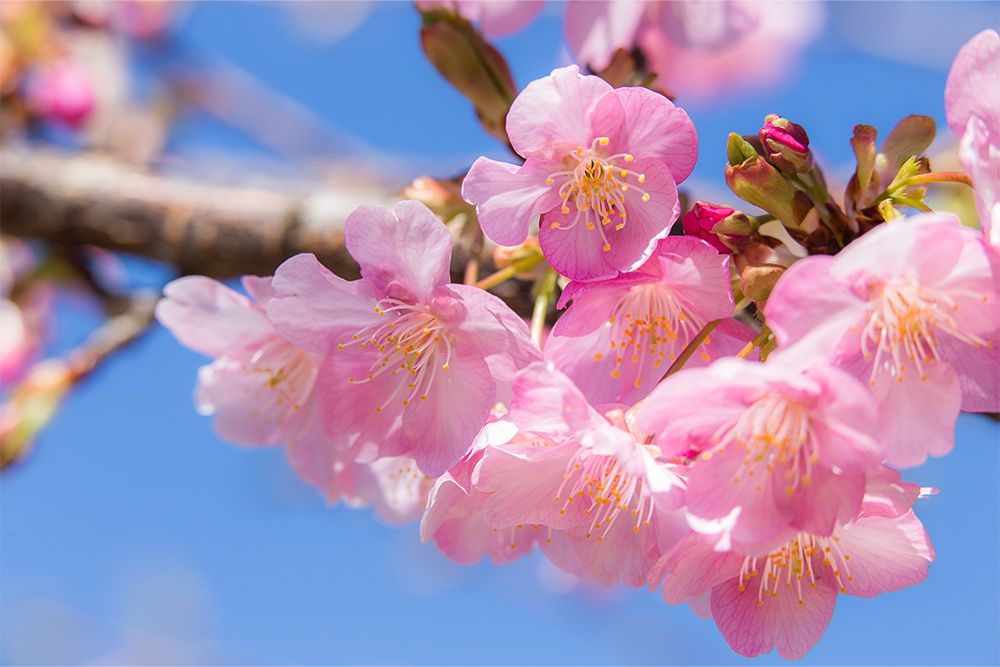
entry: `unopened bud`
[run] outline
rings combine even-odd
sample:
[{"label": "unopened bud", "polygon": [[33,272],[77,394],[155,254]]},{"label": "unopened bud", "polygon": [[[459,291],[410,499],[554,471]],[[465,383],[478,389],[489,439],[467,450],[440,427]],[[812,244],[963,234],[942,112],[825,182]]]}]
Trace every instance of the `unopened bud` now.
[{"label": "unopened bud", "polygon": [[[725,168],[725,175],[727,183],[734,193],[742,199],[769,212],[788,227],[795,228],[799,225],[792,207],[796,191],[776,168],[758,155],[751,145],[736,133],[731,134],[727,151],[730,161]],[[747,148],[754,154],[740,163],[733,163],[734,158],[746,153]]]},{"label": "unopened bud", "polygon": [[468,21],[457,15],[443,10],[423,13],[424,25],[421,31],[421,43],[426,56],[443,77],[471,101],[484,128],[493,135],[504,142],[508,141],[505,126],[507,111],[518,92],[507,64],[502,55],[492,46],[486,42]]},{"label": "unopened bud", "polygon": [[73,128],[79,128],[93,112],[96,102],[96,98],[90,75],[84,66],[74,60],[63,60],[50,69],[36,73],[28,79],[26,94],[29,105],[40,115],[51,121],[60,122]]},{"label": "unopened bud", "polygon": [[22,458],[30,448],[38,432],[49,423],[61,401],[77,376],[70,364],[61,360],[46,360],[36,365],[25,379],[16,387],[7,401],[0,408],[0,468]]},{"label": "unopened bud", "polygon": [[682,220],[685,233],[702,239],[713,245],[720,253],[731,254],[741,252],[748,242],[754,230],[753,222],[743,213],[726,206],[716,205],[702,201],[697,201],[689,212],[684,215]]},{"label": "unopened bud", "polygon": [[786,267],[776,264],[760,264],[747,266],[741,271],[741,290],[744,295],[756,303],[762,308],[766,302],[774,286],[786,269]]},{"label": "unopened bud", "polygon": [[781,171],[785,173],[791,173],[810,170],[813,165],[812,157],[809,147],[809,139],[807,134],[801,126],[775,114],[769,114],[765,119],[765,124],[759,132],[760,141],[769,161]]}]

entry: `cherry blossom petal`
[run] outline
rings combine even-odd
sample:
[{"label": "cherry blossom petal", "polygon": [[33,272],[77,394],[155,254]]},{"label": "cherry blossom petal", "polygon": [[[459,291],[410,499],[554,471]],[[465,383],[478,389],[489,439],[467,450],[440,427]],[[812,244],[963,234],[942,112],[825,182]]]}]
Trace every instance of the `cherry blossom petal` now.
[{"label": "cherry blossom petal", "polygon": [[961,410],[968,412],[1000,412],[1000,374],[997,370],[1000,366],[1000,340],[996,331],[985,337],[992,345],[983,345],[972,347],[963,342],[942,336],[939,342],[942,359],[948,363],[958,376],[961,393]]},{"label": "cherry blossom petal", "polygon": [[[545,360],[552,363],[557,370],[569,377],[580,390],[591,405],[599,405],[627,401],[621,400],[622,388],[622,381],[609,381],[615,366],[615,358],[609,349],[607,332],[601,328],[581,336],[560,336],[550,335],[546,342],[544,352]],[[601,359],[595,361],[594,354],[601,354]],[[566,316],[556,322],[561,322]]]},{"label": "cherry blossom petal", "polygon": [[995,30],[989,29],[979,33],[963,46],[952,65],[945,87],[945,103],[948,123],[955,136],[962,140],[970,117],[976,116],[983,120],[994,137],[1000,136],[1000,37]]},{"label": "cherry blossom petal", "polygon": [[509,445],[486,450],[474,476],[475,487],[489,494],[483,506],[483,514],[486,522],[493,527],[504,528],[521,524],[539,524],[558,530],[571,529],[585,519],[584,510],[588,508],[584,502],[569,502],[565,496],[555,501],[558,484],[553,485],[553,480],[561,481],[578,446],[570,443],[555,447],[537,447],[522,445]]},{"label": "cherry blossom petal", "polygon": [[816,403],[813,409],[814,417],[810,423],[815,435],[816,453],[825,466],[842,471],[859,472],[873,468],[881,461],[882,449],[873,436],[876,432],[878,405],[867,388],[851,375],[836,368],[818,364],[807,370],[807,375],[823,387],[824,399]]},{"label": "cherry blossom petal", "polygon": [[493,377],[502,381],[510,380],[516,372],[530,364],[542,360],[541,352],[531,339],[526,323],[497,297],[481,289],[467,285],[451,284],[441,289],[460,300],[468,314],[460,321],[453,323],[449,329],[464,338],[464,345],[480,354],[487,364]]},{"label": "cherry blossom petal", "polygon": [[400,390],[401,381],[385,373],[364,382],[374,362],[374,355],[354,355],[334,352],[325,358],[319,369],[316,386],[317,396],[321,407],[320,416],[326,428],[325,433],[332,447],[343,450],[359,446],[372,446],[382,456],[401,455],[409,452],[409,444],[402,434],[402,413],[404,408],[401,397],[391,400]]},{"label": "cherry blossom petal", "polygon": [[834,474],[829,468],[818,466],[813,469],[810,484],[801,486],[795,491],[796,513],[789,525],[798,530],[820,536],[831,536],[836,526],[848,523],[856,517],[865,493],[865,477],[861,475],[844,475]]},{"label": "cherry blossom petal", "polygon": [[611,278],[618,275],[619,269],[608,261],[608,252],[602,249],[602,242],[596,231],[586,229],[586,216],[575,211],[563,213],[557,209],[543,215],[540,222],[539,243],[545,257],[556,271],[574,280],[589,281]]},{"label": "cherry blossom petal", "polygon": [[412,446],[412,455],[421,471],[429,477],[438,477],[454,465],[468,451],[476,436],[486,423],[493,405],[496,389],[485,361],[476,352],[455,348],[446,369],[440,369],[425,389],[427,400],[416,401],[403,412],[404,431]]},{"label": "cherry blossom petal", "polygon": [[635,159],[629,168],[646,176],[641,186],[648,198],[633,186],[625,194],[625,209],[628,216],[621,230],[616,229],[614,220],[604,228],[611,247],[607,254],[607,262],[621,271],[633,271],[649,258],[657,246],[657,242],[668,234],[669,230],[680,214],[680,206],[675,184],[669,171],[660,161],[651,159]]},{"label": "cherry blossom petal", "polygon": [[[746,455],[740,446],[730,445],[721,453],[713,453],[709,460],[699,460],[690,470],[686,495],[688,512],[702,519],[718,519],[726,516],[736,507],[743,508],[739,518],[731,532],[732,539],[742,544],[753,544],[774,538],[785,530],[796,515],[796,502],[785,493],[784,486],[775,479],[780,471],[757,480],[744,475],[735,483],[736,475]],[[860,506],[860,495],[857,500]]]},{"label": "cherry blossom petal", "polygon": [[359,504],[354,494],[354,484],[353,465],[350,456],[333,448],[327,444],[322,423],[317,417],[317,405],[315,401],[310,401],[311,414],[306,417],[310,424],[309,428],[298,438],[290,441],[285,449],[286,455],[292,467],[300,477],[317,488],[324,496],[329,506],[338,503],[342,498],[349,504]]},{"label": "cherry blossom petal", "polygon": [[692,531],[678,542],[676,546],[652,567],[648,576],[652,591],[666,575],[662,592],[665,603],[680,604],[702,595],[721,583],[737,577],[743,558],[733,553],[716,551],[710,538]]},{"label": "cherry blossom petal", "polygon": [[[950,214],[923,214],[880,225],[846,247],[831,264],[830,275],[833,280],[862,290],[875,279],[904,277],[923,285],[936,285],[951,273],[958,262],[966,240],[963,236],[961,225],[956,217]],[[860,296],[867,299],[868,295],[862,292]]]},{"label": "cherry blossom petal", "polygon": [[272,340],[257,352],[222,358],[199,369],[199,380],[196,394],[199,413],[216,415],[215,428],[223,438],[246,445],[271,445],[285,443],[297,437],[307,423],[306,416],[311,412],[309,404],[316,376],[316,361],[306,353],[292,346],[277,336],[272,336]]},{"label": "cherry blossom petal", "polygon": [[738,580],[734,579],[718,585],[712,589],[711,606],[713,617],[726,640],[735,651],[749,658],[769,652],[775,647],[784,659],[798,659],[804,656],[822,636],[831,620],[838,593],[828,580],[828,572],[818,572],[815,588],[803,585],[801,603],[793,591],[781,591],[774,598],[767,596],[760,605],[756,585],[748,585],[744,591],[739,591]]},{"label": "cherry blossom petal", "polygon": [[156,304],[155,313],[159,322],[169,329],[182,345],[210,357],[220,357],[254,345],[274,335],[274,330],[260,306],[220,282],[201,276],[186,276],[170,282],[164,289],[164,297]]},{"label": "cherry blossom petal", "polygon": [[521,371],[515,379],[513,385],[515,396],[510,409],[510,419],[523,430],[545,437],[555,442],[559,442],[581,431],[607,426],[607,421],[591,407],[577,387],[565,376],[548,364],[536,363]]},{"label": "cherry blossom petal", "polygon": [[595,71],[603,70],[609,63],[614,53],[620,48],[631,49],[643,15],[648,4],[644,2],[622,2],[618,0],[570,0],[566,9],[565,22],[565,32],[567,41],[575,53],[577,61],[584,65],[588,65]]},{"label": "cherry blossom petal", "polygon": [[498,162],[481,156],[473,165],[463,181],[462,195],[465,200],[476,205],[478,221],[485,235],[500,245],[515,246],[527,239],[531,217],[557,208],[562,201],[557,188],[545,183],[548,175],[562,168],[557,160],[538,160],[531,157],[521,166]]},{"label": "cherry blossom petal", "polygon": [[599,114],[597,107],[602,98],[613,91],[612,87],[601,78],[593,76],[581,76],[576,65],[554,70],[550,76],[532,82],[525,87],[513,102],[507,115],[506,130],[514,150],[525,158],[556,159],[578,147],[589,147],[595,137],[612,136],[622,123],[624,114],[620,104],[603,104]]},{"label": "cherry blossom petal", "polygon": [[863,597],[873,597],[885,592],[894,591],[920,583],[927,577],[929,563],[935,559],[935,552],[923,526],[912,510],[898,518],[872,516],[859,518],[857,522],[845,528],[840,534],[840,548],[851,557],[845,567],[847,571],[842,579],[847,594]]},{"label": "cherry blossom petal", "polygon": [[889,464],[899,467],[911,467],[923,464],[928,454],[941,457],[951,451],[954,445],[954,427],[961,405],[961,391],[955,370],[948,364],[933,362],[923,366],[925,381],[913,371],[906,373],[902,383],[887,373],[880,373],[871,391],[879,402],[881,413],[879,440],[883,446],[885,459]]},{"label": "cherry blossom petal", "polygon": [[351,339],[353,334],[380,319],[374,307],[378,298],[368,281],[347,281],[333,274],[312,255],[303,253],[286,260],[278,269],[272,282],[277,295],[268,303],[268,316],[278,333],[294,344],[307,350],[324,354],[336,349],[337,345]]},{"label": "cherry blossom petal", "polygon": [[623,87],[614,90],[622,104],[625,116],[617,137],[617,144],[623,151],[635,153],[637,157],[656,158],[667,166],[676,184],[680,184],[689,176],[697,161],[698,139],[694,126],[686,112],[659,94],[643,87]]},{"label": "cherry blossom petal", "polygon": [[449,271],[452,245],[452,237],[446,226],[422,203],[408,200],[397,203],[393,212],[379,205],[362,205],[349,215],[345,225],[345,246],[360,266],[362,275],[384,294],[414,303],[428,304],[434,288],[450,281]]}]

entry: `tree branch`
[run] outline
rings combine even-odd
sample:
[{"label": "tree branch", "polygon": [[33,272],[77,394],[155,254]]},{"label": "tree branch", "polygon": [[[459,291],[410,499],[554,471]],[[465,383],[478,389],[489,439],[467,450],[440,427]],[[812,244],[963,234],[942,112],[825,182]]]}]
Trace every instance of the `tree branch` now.
[{"label": "tree branch", "polygon": [[101,154],[67,155],[48,150],[0,147],[0,217],[4,233],[72,246],[87,244],[156,259],[175,265],[183,273],[197,273],[219,278],[243,274],[269,275],[286,258],[300,252],[312,252],[330,269],[347,278],[358,276],[357,266],[344,248],[343,228],[347,215],[362,203],[392,204],[393,194],[386,188],[366,186],[339,189],[319,187],[306,194],[201,183],[192,179],[154,174]]},{"label": "tree branch", "polygon": [[[344,247],[344,222],[357,205],[376,203],[391,206],[402,197],[388,187],[340,179],[347,184],[335,188],[321,184],[312,189],[237,187],[199,182],[191,178],[156,174],[99,153],[67,154],[45,149],[0,147],[0,219],[3,233],[42,240],[70,247],[91,245],[159,260],[176,266],[181,274],[199,274],[223,279],[243,274],[270,275],[283,260],[300,252],[310,252],[335,273],[349,280],[359,277],[359,269]],[[521,316],[533,311],[530,281],[511,280],[490,288]],[[462,282],[469,260],[477,254],[471,235],[459,235],[454,246],[451,269],[454,282]],[[481,267],[488,274],[496,269],[488,260]]]}]

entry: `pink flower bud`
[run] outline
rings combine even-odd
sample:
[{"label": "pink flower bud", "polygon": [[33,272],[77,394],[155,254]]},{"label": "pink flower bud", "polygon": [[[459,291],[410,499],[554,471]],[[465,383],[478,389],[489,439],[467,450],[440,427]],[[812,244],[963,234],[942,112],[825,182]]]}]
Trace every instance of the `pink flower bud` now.
[{"label": "pink flower bud", "polygon": [[697,201],[689,212],[684,215],[682,221],[685,234],[698,237],[708,242],[722,254],[731,254],[741,251],[750,237],[752,227],[749,218],[743,213],[729,207],[717,205],[702,201]]},{"label": "pink flower bud", "polygon": [[80,63],[70,60],[63,60],[52,68],[38,73],[29,80],[26,93],[29,104],[41,115],[52,121],[60,122],[75,128],[80,127],[93,111],[96,99],[89,73]]},{"label": "pink flower bud", "polygon": [[787,173],[807,170],[812,167],[812,159],[809,147],[809,139],[806,132],[800,125],[793,123],[775,114],[769,114],[765,119],[765,124],[759,132],[760,140],[769,161],[781,171]]}]

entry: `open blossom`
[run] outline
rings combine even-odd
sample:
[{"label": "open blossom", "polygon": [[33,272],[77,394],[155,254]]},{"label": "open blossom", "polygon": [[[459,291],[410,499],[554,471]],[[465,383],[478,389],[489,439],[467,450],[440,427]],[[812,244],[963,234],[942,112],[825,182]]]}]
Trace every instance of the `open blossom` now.
[{"label": "open blossom", "polygon": [[849,522],[860,509],[868,472],[880,464],[881,453],[876,436],[876,404],[863,385],[844,371],[816,364],[804,373],[772,363],[764,364],[724,358],[703,369],[683,369],[660,384],[645,401],[639,413],[639,425],[650,434],[666,456],[695,456],[690,466],[685,501],[688,514],[705,521],[732,518],[731,541],[747,546],[771,540],[790,528],[828,537],[836,525]]},{"label": "open blossom", "polygon": [[500,38],[516,32],[527,26],[541,10],[544,4],[543,0],[417,0],[415,4],[420,11],[425,12],[440,8],[452,9],[461,16],[471,22],[479,24],[482,35],[488,39]]},{"label": "open blossom", "polygon": [[325,444],[321,426],[318,421],[314,389],[320,358],[296,347],[277,334],[265,315],[265,307],[273,296],[269,278],[245,276],[242,284],[255,301],[214,280],[200,276],[188,276],[173,281],[164,288],[164,297],[156,306],[156,317],[184,346],[217,360],[200,369],[195,399],[200,414],[215,415],[215,427],[222,438],[244,445],[270,445],[287,444],[287,456],[298,474],[324,492],[329,502],[336,502],[343,494],[349,500],[354,497],[348,459],[339,459]]},{"label": "open blossom", "polygon": [[763,551],[720,550],[715,537],[692,531],[652,568],[649,575],[651,591],[663,580],[663,599],[670,604],[690,602],[708,595],[709,611],[726,640],[735,651],[749,658],[775,649],[786,659],[802,658],[822,636],[831,619],[838,594],[871,597],[921,583],[936,555],[924,528],[910,507],[924,489],[898,482],[898,475],[887,468],[873,476],[858,516],[849,524],[837,527],[830,536],[790,531],[780,543]]},{"label": "open blossom", "polygon": [[[728,255],[722,255],[704,241],[690,237],[670,236],[661,240],[654,254],[636,271],[605,280],[590,282],[572,281],[562,293],[559,306],[572,302],[567,311],[556,323],[544,349],[545,357],[571,378],[593,404],[616,403],[635,404],[649,393],[681,352],[709,321],[733,316],[734,309]],[[724,320],[705,341],[689,363],[700,366],[722,356],[735,355],[754,335],[750,329],[734,320]]]},{"label": "open blossom", "polygon": [[984,234],[993,246],[1000,247],[1000,35],[994,30],[985,30],[974,37],[961,49],[954,62],[947,81],[945,92],[945,103],[949,126],[960,141],[959,159],[962,166],[972,180],[976,204]]},{"label": "open blossom", "polygon": [[656,461],[657,450],[642,443],[646,437],[628,426],[621,406],[604,406],[605,415],[594,409],[567,377],[545,364],[533,364],[516,376],[510,419],[520,430],[520,438],[508,444],[487,447],[471,479],[477,490],[486,494],[482,511],[487,524],[502,530],[517,526],[544,527],[537,541],[555,564],[593,582],[608,586],[618,581],[635,588],[645,583],[647,569],[687,530],[678,509],[683,482],[671,466]]},{"label": "open blossom", "polygon": [[490,422],[485,426],[476,440],[471,451],[455,466],[435,481],[427,501],[427,506],[420,525],[421,537],[424,542],[433,539],[440,550],[451,559],[464,564],[476,564],[487,554],[494,565],[508,563],[530,553],[538,537],[546,535],[546,531],[536,524],[528,525],[513,525],[503,529],[495,528],[487,524],[483,516],[483,506],[490,494],[474,488],[472,477],[487,448],[518,440],[517,427],[494,410]]},{"label": "open blossom", "polygon": [[550,76],[530,83],[513,102],[505,124],[513,148],[527,160],[521,167],[484,158],[477,159],[464,180],[462,194],[467,201],[476,205],[480,225],[487,236],[501,245],[516,246],[527,238],[531,217],[541,214],[539,241],[544,255],[557,271],[575,280],[597,280],[635,269],[652,253],[658,239],[665,237],[680,212],[675,184],[684,180],[693,168],[697,153],[697,136],[688,115],[664,97],[645,88],[614,88],[596,76],[581,76],[575,66],[555,70]]},{"label": "open blossom", "polygon": [[422,203],[404,200],[393,211],[374,205],[361,206],[349,216],[345,226],[345,246],[361,267],[362,279],[346,282],[326,269],[312,255],[302,254],[288,260],[277,270],[273,285],[278,295],[269,303],[268,314],[277,330],[291,342],[324,358],[318,374],[317,388],[326,435],[335,448],[356,452],[358,460],[369,461],[382,456],[412,455],[423,474],[436,478],[458,462],[486,422],[494,401],[497,380],[507,380],[520,368],[542,356],[531,340],[526,325],[501,300],[475,287],[448,283],[452,238],[450,232]]},{"label": "open blossom", "polygon": [[997,308],[1000,262],[996,252],[975,231],[962,227],[952,215],[924,214],[881,225],[853,242],[837,256],[812,256],[796,263],[779,279],[766,305],[767,320],[780,345],[776,358],[803,365],[824,361],[841,367],[868,384],[880,406],[879,437],[887,462],[899,466],[920,465],[929,453],[938,457],[952,450],[954,426],[959,410],[974,412],[1000,412],[1000,312]]},{"label": "open blossom", "polygon": [[658,83],[681,95],[706,98],[739,88],[759,88],[779,81],[789,73],[796,61],[795,55],[818,34],[823,18],[822,6],[814,2],[757,2],[753,0],[721,0],[709,2],[674,2],[649,0],[621,1],[570,0],[566,16],[566,38],[581,63],[600,71],[606,67],[617,49],[639,46],[646,57],[649,71],[658,73]]},{"label": "open blossom", "polygon": [[249,447],[285,444],[287,457],[298,475],[318,488],[330,504],[342,500],[353,507],[375,504],[377,512],[389,522],[410,521],[420,516],[431,482],[421,474],[415,474],[416,464],[405,457],[386,458],[369,464],[355,463],[349,454],[329,447],[319,417],[314,384],[322,357],[296,347],[277,334],[264,312],[274,295],[270,279],[244,275],[243,286],[255,299],[251,299],[210,278],[190,275],[168,283],[156,308],[156,317],[184,346],[217,360],[200,369],[195,397],[199,413],[215,416],[215,426],[221,437]]}]

